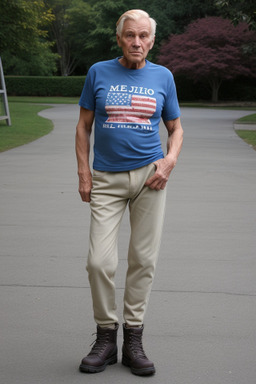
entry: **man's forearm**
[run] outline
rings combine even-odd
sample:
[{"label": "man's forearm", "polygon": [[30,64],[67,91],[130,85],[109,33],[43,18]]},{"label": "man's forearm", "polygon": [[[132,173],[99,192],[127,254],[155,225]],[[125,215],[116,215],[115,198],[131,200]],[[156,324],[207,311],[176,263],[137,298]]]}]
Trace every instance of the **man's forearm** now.
[{"label": "man's forearm", "polygon": [[182,147],[183,141],[183,130],[181,129],[177,129],[179,130],[175,130],[168,138],[167,143],[167,153],[166,158],[171,157],[175,160],[175,164],[176,163]]},{"label": "man's forearm", "polygon": [[86,130],[83,124],[78,124],[76,134],[76,146],[77,166],[77,170],[79,178],[79,192],[81,197],[83,201],[88,202],[90,201],[90,196],[92,185],[92,178],[89,161],[90,147],[90,130]]},{"label": "man's forearm", "polygon": [[84,175],[90,172],[89,158],[90,150],[90,135],[83,127],[79,126],[77,126],[76,137],[76,149],[77,165],[78,169],[77,169],[79,177]]},{"label": "man's forearm", "polygon": [[183,130],[180,121],[180,119],[173,121],[173,126],[167,126],[168,132],[167,149],[167,153],[166,158],[168,159],[169,158],[176,163],[182,147],[183,141]]}]

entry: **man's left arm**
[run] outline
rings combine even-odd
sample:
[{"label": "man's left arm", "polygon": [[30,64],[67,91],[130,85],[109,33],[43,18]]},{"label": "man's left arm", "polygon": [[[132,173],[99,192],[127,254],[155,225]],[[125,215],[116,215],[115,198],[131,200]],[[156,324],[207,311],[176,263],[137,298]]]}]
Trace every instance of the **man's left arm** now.
[{"label": "man's left arm", "polygon": [[164,123],[168,132],[167,149],[167,153],[165,157],[154,162],[156,169],[155,174],[146,181],[145,185],[152,189],[159,190],[165,188],[171,172],[175,166],[180,152],[182,147],[183,139],[183,130],[181,124],[180,118],[175,118],[177,119],[166,121]]}]

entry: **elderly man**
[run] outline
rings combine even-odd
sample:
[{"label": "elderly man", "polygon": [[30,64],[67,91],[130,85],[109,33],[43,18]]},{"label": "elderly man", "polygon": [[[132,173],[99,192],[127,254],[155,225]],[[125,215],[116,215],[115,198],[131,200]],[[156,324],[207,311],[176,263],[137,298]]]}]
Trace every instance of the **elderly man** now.
[{"label": "elderly man", "polygon": [[[122,51],[122,57],[94,64],[88,72],[80,101],[80,115],[76,135],[76,151],[78,164],[79,192],[83,201],[90,202],[91,213],[90,240],[87,267],[93,302],[94,318],[97,325],[97,338],[90,352],[80,363],[80,371],[94,373],[102,371],[109,365],[117,363],[117,342],[118,318],[116,310],[114,278],[118,262],[117,245],[118,230],[125,208],[129,206],[131,231],[128,255],[128,266],[124,292],[123,325],[124,339],[122,353],[122,363],[130,368],[132,373],[138,375],[150,375],[156,372],[154,365],[147,357],[143,349],[142,340],[145,312],[148,302],[158,255],[164,216],[166,195],[166,185],[171,172],[175,165],[182,146],[183,132],[180,121],[180,113],[173,76],[170,71],[163,67],[151,63],[146,58],[154,43],[156,23],[147,13],[141,10],[131,10],[124,13],[117,22],[117,42]],[[162,151],[159,133],[159,122],[162,117],[168,133],[166,156]],[[92,174],[89,163],[90,137],[95,118],[93,171]]]}]

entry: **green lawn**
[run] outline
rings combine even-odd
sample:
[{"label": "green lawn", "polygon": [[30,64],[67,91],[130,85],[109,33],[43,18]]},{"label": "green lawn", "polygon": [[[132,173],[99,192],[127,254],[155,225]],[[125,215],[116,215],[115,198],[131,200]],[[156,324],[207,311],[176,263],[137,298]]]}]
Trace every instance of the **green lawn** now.
[{"label": "green lawn", "polygon": [[50,108],[49,106],[45,106],[25,103],[19,102],[9,102],[9,106],[12,126],[7,126],[5,119],[0,121],[0,152],[28,143],[37,139],[49,133],[53,129],[53,125],[52,121],[43,118],[37,115],[42,109]]},{"label": "green lawn", "polygon": [[[80,98],[68,97],[8,97],[8,101],[12,126],[8,127],[5,120],[0,120],[0,153],[15,147],[20,146],[35,140],[49,133],[53,128],[53,123],[49,120],[38,116],[38,112],[51,107],[43,104],[77,104]],[[3,109],[3,105],[1,105],[0,114],[4,114],[1,108]]]},{"label": "green lawn", "polygon": [[241,138],[248,144],[252,146],[256,151],[256,131],[248,130],[236,130],[236,132],[240,138]]},{"label": "green lawn", "polygon": [[[240,138],[241,138],[247,143],[252,146],[256,151],[256,130],[236,130],[236,132]],[[256,113],[250,115],[248,115],[241,118],[235,121],[237,122],[234,123],[240,124],[255,124],[256,126]]]},{"label": "green lawn", "polygon": [[236,123],[246,124],[248,124],[246,123],[251,124],[251,123],[256,124],[256,113],[250,115],[248,115],[241,118],[237,120],[236,119]]}]

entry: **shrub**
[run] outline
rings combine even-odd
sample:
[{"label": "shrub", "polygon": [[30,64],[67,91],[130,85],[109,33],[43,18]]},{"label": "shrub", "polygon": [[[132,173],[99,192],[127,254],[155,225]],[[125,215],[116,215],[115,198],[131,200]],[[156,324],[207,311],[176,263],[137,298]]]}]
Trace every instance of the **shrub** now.
[{"label": "shrub", "polygon": [[7,93],[11,96],[62,96],[75,97],[80,96],[85,80],[85,76],[72,76],[68,77],[56,76],[46,77],[42,76],[6,76],[5,78]]},{"label": "shrub", "polygon": [[[85,79],[85,76],[70,76],[66,77],[58,76],[47,77],[31,76],[6,76],[5,79],[8,96],[54,96],[79,97],[82,91]],[[227,81],[223,81],[221,86],[219,95],[221,100],[244,101],[256,101],[256,80],[252,79],[238,78],[237,80]],[[175,79],[179,101],[188,101],[211,100],[211,94],[206,84],[202,82],[195,82],[184,75],[175,75]]]}]

